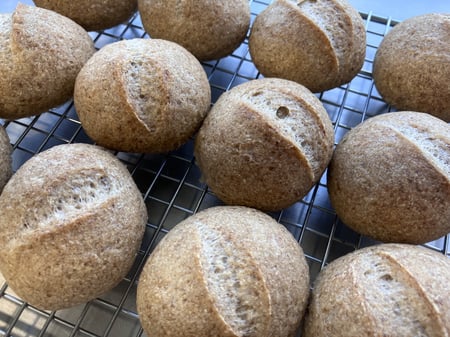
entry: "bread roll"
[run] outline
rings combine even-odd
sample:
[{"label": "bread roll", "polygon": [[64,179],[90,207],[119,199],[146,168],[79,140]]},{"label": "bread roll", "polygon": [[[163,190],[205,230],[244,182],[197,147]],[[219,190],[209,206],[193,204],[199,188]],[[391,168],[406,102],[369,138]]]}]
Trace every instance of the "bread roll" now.
[{"label": "bread roll", "polygon": [[195,151],[197,162],[202,171],[205,181],[216,195],[226,203],[247,206],[270,211],[279,210],[291,205],[303,197],[320,178],[331,158],[334,141],[333,127],[326,111],[320,101],[306,88],[294,82],[280,79],[266,79],[254,80],[233,88],[220,97],[209,113],[196,138]]},{"label": "bread roll", "polygon": [[348,132],[337,146],[328,171],[328,186],[331,202],[342,221],[358,232],[378,240],[386,242],[423,243],[434,240],[450,232],[450,125],[428,114],[415,112],[394,112],[373,117]]},{"label": "bread roll", "polygon": [[106,45],[87,62],[77,77],[74,95],[75,107],[83,127],[87,134],[100,145],[109,148],[129,152],[164,152],[175,149],[187,141],[196,132],[210,108],[211,98],[209,82],[201,65],[195,57],[182,47],[172,42],[155,39],[131,39]]},{"label": "bread roll", "polygon": [[84,29],[71,20],[52,11],[22,4],[18,4],[14,14],[0,14],[0,74],[0,118],[15,119],[39,114],[66,101],[72,96],[76,77],[82,66],[92,55],[95,51],[93,41]]},{"label": "bread roll", "polygon": [[394,337],[413,336],[448,336],[450,332],[450,285],[448,281],[450,277],[450,259],[441,254],[423,247],[400,244],[383,244],[377,246],[361,249],[331,262],[319,275],[315,282],[311,300],[305,321],[303,337],[355,337],[390,336]]},{"label": "bread roll", "polygon": [[34,0],[34,2],[37,6],[55,11],[73,20],[89,31],[106,29],[117,25],[126,21],[133,15],[137,8],[137,0],[79,0],[75,1],[71,0]]},{"label": "bread roll", "polygon": [[11,176],[12,174],[12,149],[9,138],[4,128],[0,124],[0,195],[3,189],[3,188]]},{"label": "bread roll", "polygon": [[393,105],[400,110],[409,110],[427,112],[450,123],[450,87],[448,83],[450,76],[450,14],[426,14],[411,18],[395,26],[383,39],[376,53],[373,69],[373,77],[377,88],[384,100]]},{"label": "bread roll", "polygon": [[366,47],[366,39],[364,22],[357,11],[345,0],[318,0],[314,1],[302,0],[276,0],[255,18],[249,40],[249,46],[252,59],[257,68],[266,77],[279,77],[295,81],[305,86],[314,92],[328,90],[348,82],[356,75],[363,65]]},{"label": "bread roll", "polygon": [[132,266],[143,236],[146,222],[146,210],[141,194],[124,165],[115,157],[103,150],[92,145],[81,144],[65,145],[54,147],[31,158],[18,170],[5,187],[0,197],[0,270],[13,290],[26,301],[42,309],[55,310],[66,308],[93,299],[117,285]]},{"label": "bread roll", "polygon": [[137,308],[142,325],[148,336],[158,337],[163,336],[205,337],[272,336],[282,337],[293,336],[300,323],[307,303],[309,292],[309,273],[305,258],[299,244],[285,228],[267,215],[256,210],[243,207],[221,206],[202,211],[183,221],[170,231],[158,245],[146,263],[139,280],[137,292]]},{"label": "bread roll", "polygon": [[230,0],[226,1],[198,0],[194,1],[186,0],[139,0],[138,5],[144,27],[151,37],[169,40],[182,45],[201,61],[221,58],[233,52],[245,38],[250,24],[250,9],[248,0]]}]

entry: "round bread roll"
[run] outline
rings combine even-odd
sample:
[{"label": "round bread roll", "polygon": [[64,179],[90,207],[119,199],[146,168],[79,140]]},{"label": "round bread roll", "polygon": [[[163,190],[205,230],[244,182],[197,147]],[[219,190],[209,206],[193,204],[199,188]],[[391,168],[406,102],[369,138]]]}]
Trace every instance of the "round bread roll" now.
[{"label": "round bread roll", "polygon": [[22,4],[18,4],[14,14],[0,14],[0,78],[0,118],[15,119],[39,114],[53,107],[60,105],[72,97],[76,77],[82,66],[92,55],[95,51],[93,41],[84,29],[71,20],[52,11]]},{"label": "round bread roll", "polygon": [[7,183],[0,197],[0,270],[7,282],[18,295],[33,305],[48,310],[58,310],[88,301],[111,289],[119,283],[132,266],[144,233],[147,213],[141,194],[124,165],[116,158],[102,149],[92,145],[82,144],[65,145],[57,146],[36,155],[24,164]]},{"label": "round bread roll", "polygon": [[342,221],[357,232],[383,242],[424,243],[434,240],[450,232],[450,125],[428,114],[415,112],[394,112],[373,117],[348,132],[337,146],[328,171],[328,186],[331,202]]},{"label": "round bread roll", "polygon": [[226,1],[198,0],[194,1],[186,0],[139,0],[138,3],[142,21],[144,27],[151,37],[173,41],[183,46],[199,59],[203,61],[221,58],[232,53],[245,38],[250,24],[250,9],[248,0],[230,0]]},{"label": "round bread roll", "polygon": [[106,29],[115,26],[128,20],[137,10],[137,0],[79,0],[75,1],[71,0],[33,0],[36,5],[40,7],[55,11],[73,20],[89,31]]},{"label": "round bread roll", "polygon": [[423,247],[403,244],[382,244],[350,253],[334,261],[322,270],[315,282],[311,300],[304,324],[304,337],[356,337],[389,336],[395,337],[412,336],[448,336],[450,329],[450,285],[448,281],[450,277],[450,259],[439,253]]},{"label": "round bread roll", "polygon": [[252,59],[256,67],[266,77],[279,77],[295,81],[305,86],[314,92],[328,90],[348,82],[356,75],[363,65],[366,47],[366,39],[364,22],[357,11],[345,0],[318,0],[314,1],[300,0],[276,0],[257,16],[252,28],[249,41],[249,46]]},{"label": "round bread roll", "polygon": [[91,58],[81,70],[76,81],[74,96],[75,107],[84,129],[89,136],[100,145],[109,148],[129,152],[165,152],[175,149],[187,141],[198,130],[210,107],[211,101],[210,87],[206,74],[198,60],[184,48],[172,42],[155,39],[131,39],[106,45]]},{"label": "round bread roll", "polygon": [[3,188],[11,176],[12,174],[12,149],[9,138],[4,128],[0,124],[0,195],[3,189]]},{"label": "round bread roll", "polygon": [[426,112],[436,116],[450,123],[450,87],[448,83],[450,76],[450,14],[426,14],[411,18],[397,25],[385,36],[376,53],[373,69],[373,76],[376,87],[386,102],[393,105],[400,110],[409,110]]},{"label": "round bread roll", "polygon": [[195,153],[197,161],[206,182],[215,194],[226,203],[247,206],[267,211],[276,211],[291,205],[304,196],[320,178],[331,159],[334,141],[334,133],[332,124],[325,109],[321,103],[311,92],[301,85],[287,80],[266,78],[247,82],[228,91],[220,97],[209,113],[196,138]]},{"label": "round bread roll", "polygon": [[209,208],[186,219],[169,232],[158,245],[146,263],[139,280],[137,292],[137,308],[142,325],[148,336],[179,336],[190,337],[205,336],[224,337],[253,336],[273,336],[284,337],[293,336],[301,321],[307,304],[309,293],[309,272],[303,252],[299,244],[287,230],[268,215],[250,208],[227,206]]}]

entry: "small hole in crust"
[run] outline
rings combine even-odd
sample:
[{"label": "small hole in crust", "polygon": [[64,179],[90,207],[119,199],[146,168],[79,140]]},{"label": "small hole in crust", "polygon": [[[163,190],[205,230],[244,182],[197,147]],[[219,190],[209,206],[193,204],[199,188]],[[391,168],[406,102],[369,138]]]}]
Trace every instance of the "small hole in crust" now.
[{"label": "small hole in crust", "polygon": [[379,278],[385,281],[392,281],[393,279],[393,277],[392,276],[388,274],[385,274],[383,275]]},{"label": "small hole in crust", "polygon": [[289,114],[289,110],[288,108],[284,106],[280,106],[277,110],[276,112],[276,116],[281,119],[282,119],[288,116]]}]

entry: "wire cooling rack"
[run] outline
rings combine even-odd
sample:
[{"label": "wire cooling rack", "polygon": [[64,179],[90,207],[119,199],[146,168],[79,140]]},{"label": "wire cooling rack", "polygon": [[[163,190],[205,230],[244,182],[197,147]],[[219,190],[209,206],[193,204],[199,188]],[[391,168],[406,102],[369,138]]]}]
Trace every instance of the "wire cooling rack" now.
[{"label": "wire cooling rack", "polygon": [[[117,153],[118,157],[127,165],[143,195],[149,211],[149,219],[142,245],[134,265],[126,277],[115,289],[88,303],[64,310],[53,312],[43,311],[29,305],[16,296],[0,276],[0,336],[80,337],[91,336],[129,337],[144,336],[136,311],[135,301],[137,280],[145,259],[164,235],[176,224],[198,211],[221,203],[202,181],[200,169],[194,164],[193,145],[192,140],[176,151],[164,155]],[[312,281],[324,265],[336,258],[361,247],[370,245],[374,242],[357,234],[340,222],[331,206],[326,187],[326,174],[319,183],[301,200],[287,209],[270,215],[287,227],[300,243],[306,255]],[[388,18],[377,16],[370,13],[361,13],[366,24],[367,36],[367,53],[363,68],[351,83],[318,95],[327,110],[334,126],[337,144],[347,131],[371,116],[390,111],[390,107],[384,102],[376,90],[371,75],[373,61],[377,47],[388,30],[397,23]],[[0,120],[0,124],[4,125],[14,148],[13,167],[16,171],[23,163],[35,154],[58,144],[78,142],[92,143],[79,122],[71,100],[63,105],[35,117],[11,121]],[[247,39],[231,55],[220,60],[202,63],[211,84],[213,103],[224,92],[237,85],[260,76],[250,59]],[[122,39],[148,37],[143,29],[139,15],[135,15],[129,22],[102,32],[90,33],[98,48]],[[431,248],[450,256],[449,236],[427,244]],[[253,20],[271,1],[250,1]]]}]

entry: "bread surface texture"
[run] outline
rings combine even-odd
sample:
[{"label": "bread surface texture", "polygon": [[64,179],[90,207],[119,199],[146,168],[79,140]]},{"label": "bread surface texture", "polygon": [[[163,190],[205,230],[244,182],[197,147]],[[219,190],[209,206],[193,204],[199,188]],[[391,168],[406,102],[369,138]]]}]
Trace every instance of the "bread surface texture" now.
[{"label": "bread surface texture", "polygon": [[409,110],[429,113],[450,123],[450,87],[449,83],[450,73],[450,14],[442,14],[434,13],[417,16],[406,20],[395,26],[383,39],[378,49],[374,60],[373,77],[377,88],[385,101],[394,106],[399,110]]},{"label": "bread surface texture", "polygon": [[0,80],[0,118],[15,119],[39,114],[63,103],[72,97],[76,77],[82,66],[95,52],[93,41],[86,31],[80,26],[71,20],[52,11],[22,4],[18,4],[13,14],[0,14],[0,71],[1,75]]},{"label": "bread surface texture", "polygon": [[328,170],[328,186],[331,202],[341,220],[360,233],[384,242],[424,243],[437,239],[450,232],[450,126],[441,120],[428,114],[404,111],[384,114],[369,119],[347,133],[336,148]]},{"label": "bread surface texture", "polygon": [[12,149],[9,138],[3,126],[0,125],[0,195],[3,189],[3,188],[11,176],[12,174]]},{"label": "bread surface texture", "polygon": [[225,206],[218,206],[197,213],[175,226],[162,240],[150,256],[144,267],[138,283],[137,306],[141,322],[148,336],[222,337],[253,336],[293,336],[300,323],[305,309],[309,293],[309,278],[308,267],[301,247],[291,234],[271,217],[259,211],[245,207]]},{"label": "bread surface texture", "polygon": [[304,196],[320,178],[331,158],[334,141],[334,133],[331,121],[323,105],[308,89],[297,83],[282,79],[267,78],[251,81],[235,87],[221,96],[211,110],[197,135],[195,145],[195,156],[206,182],[215,194],[226,203],[252,207],[263,210],[278,210],[289,206]]},{"label": "bread surface texture", "polygon": [[137,11],[137,0],[79,0],[75,1],[71,0],[34,0],[35,5],[40,7],[55,11],[73,20],[83,27],[88,31],[101,30],[109,28],[125,22]]},{"label": "bread surface texture", "polygon": [[85,131],[98,144],[108,148],[130,152],[164,152],[173,150],[185,143],[198,130],[210,107],[211,95],[208,79],[199,61],[184,48],[172,42],[155,39],[133,39],[113,43],[105,46],[92,57],[81,70],[76,81],[74,96],[76,110]]},{"label": "bread surface texture", "polygon": [[187,49],[201,61],[217,59],[230,54],[236,49],[245,38],[250,24],[250,8],[248,0],[231,0],[225,1],[203,0],[138,0],[142,22],[144,27],[151,37],[169,40],[178,43]]},{"label": "bread surface texture", "polygon": [[142,239],[147,219],[147,212],[141,195],[126,167],[115,157],[106,151],[93,145],[81,144],[67,144],[57,146],[36,155],[30,159],[14,174],[5,187],[0,197],[0,270],[9,285],[18,295],[31,304],[46,310],[57,310],[70,307],[91,300],[116,286],[128,272],[133,263]]},{"label": "bread surface texture", "polygon": [[416,336],[450,336],[450,300],[448,296],[450,289],[448,281],[450,274],[450,259],[442,254],[423,247],[404,244],[382,244],[377,246],[362,249],[346,255],[332,262],[322,270],[315,282],[310,303],[305,321],[303,337],[323,337],[327,336],[342,337],[389,336],[395,337]]},{"label": "bread surface texture", "polygon": [[249,49],[254,63],[258,70],[266,77],[278,77],[295,81],[307,87],[313,92],[328,90],[351,81],[361,68],[364,61],[366,46],[366,36],[364,23],[358,12],[345,0],[276,0],[257,16],[251,30],[249,41]]}]

